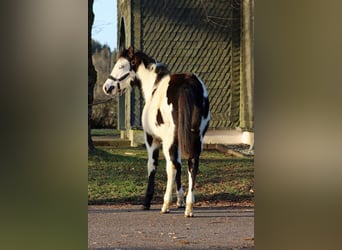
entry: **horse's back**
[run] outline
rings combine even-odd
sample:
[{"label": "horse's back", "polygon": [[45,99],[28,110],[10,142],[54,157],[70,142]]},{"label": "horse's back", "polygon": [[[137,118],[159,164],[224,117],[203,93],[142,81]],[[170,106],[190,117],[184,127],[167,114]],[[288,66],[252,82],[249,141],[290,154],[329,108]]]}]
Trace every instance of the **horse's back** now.
[{"label": "horse's back", "polygon": [[198,76],[192,73],[176,73],[178,74],[174,74],[170,75],[170,79],[169,86],[167,92],[168,103],[176,103],[178,100],[179,96],[183,94],[184,92],[189,91],[189,94],[191,94],[195,105],[200,105],[203,101],[204,98],[208,98],[207,90],[206,89],[204,84]]}]

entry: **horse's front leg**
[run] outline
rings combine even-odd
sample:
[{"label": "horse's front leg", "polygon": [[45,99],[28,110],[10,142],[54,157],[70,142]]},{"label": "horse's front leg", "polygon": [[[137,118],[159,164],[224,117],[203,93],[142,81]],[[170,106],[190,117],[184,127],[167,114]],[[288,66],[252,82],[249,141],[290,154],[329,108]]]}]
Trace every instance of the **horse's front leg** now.
[{"label": "horse's front leg", "polygon": [[154,193],[155,174],[158,165],[159,151],[160,144],[159,141],[154,138],[149,134],[145,132],[145,141],[146,147],[148,154],[148,161],[147,165],[148,173],[148,182],[147,186],[146,193],[143,205],[143,209],[146,210],[150,209],[151,201],[153,197]]},{"label": "horse's front leg", "polygon": [[161,213],[169,213],[170,211],[170,205],[172,201],[172,192],[173,186],[175,179],[176,173],[176,169],[171,159],[170,153],[171,147],[172,146],[164,141],[163,142],[163,152],[165,157],[166,165],[167,181],[166,190],[164,196],[164,202],[161,211]]}]

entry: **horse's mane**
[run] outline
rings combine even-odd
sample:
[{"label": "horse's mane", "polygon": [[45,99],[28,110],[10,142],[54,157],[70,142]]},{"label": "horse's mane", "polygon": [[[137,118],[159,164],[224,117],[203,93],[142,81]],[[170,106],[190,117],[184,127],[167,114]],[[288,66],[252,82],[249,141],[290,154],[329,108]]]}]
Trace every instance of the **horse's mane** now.
[{"label": "horse's mane", "polygon": [[153,71],[157,74],[156,83],[157,83],[165,76],[169,74],[170,74],[170,72],[165,64],[157,62],[154,58],[150,57],[144,53],[140,51],[139,51],[135,53],[134,56],[139,58],[143,63],[146,68],[148,68],[152,65],[155,65],[155,71]]},{"label": "horse's mane", "polygon": [[134,53],[134,57],[136,57],[140,59],[146,68],[151,64],[156,63],[156,60],[154,58],[150,57],[141,51],[136,51],[138,52]]},{"label": "horse's mane", "polygon": [[165,76],[170,74],[170,72],[165,64],[159,63],[157,63],[156,66],[155,72],[157,75],[156,82],[158,82]]}]

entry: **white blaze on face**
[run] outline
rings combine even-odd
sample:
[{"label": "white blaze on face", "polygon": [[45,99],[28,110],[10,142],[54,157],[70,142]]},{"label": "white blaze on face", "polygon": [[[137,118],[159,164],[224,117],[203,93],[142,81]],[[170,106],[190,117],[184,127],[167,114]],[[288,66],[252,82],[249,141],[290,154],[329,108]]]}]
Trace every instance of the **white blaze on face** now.
[{"label": "white blaze on face", "polygon": [[103,85],[103,90],[106,95],[116,95],[120,88],[120,91],[124,91],[126,88],[130,87],[130,81],[134,79],[135,76],[133,71],[130,71],[130,64],[128,60],[124,58],[120,57],[122,58],[119,58],[114,67],[110,75],[115,79],[119,79],[125,75],[125,74],[129,73],[129,76],[128,76],[124,79],[122,81],[118,81],[118,80],[114,81],[113,79],[108,78]]}]

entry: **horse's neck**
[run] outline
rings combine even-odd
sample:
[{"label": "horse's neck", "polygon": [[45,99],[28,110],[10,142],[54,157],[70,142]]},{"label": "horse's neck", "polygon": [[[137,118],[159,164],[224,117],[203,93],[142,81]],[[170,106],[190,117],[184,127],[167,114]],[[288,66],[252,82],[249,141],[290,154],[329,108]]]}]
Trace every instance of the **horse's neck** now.
[{"label": "horse's neck", "polygon": [[149,100],[151,98],[156,78],[156,74],[153,73],[146,69],[143,64],[138,68],[137,73],[137,75],[141,82],[141,86],[144,98],[145,98],[145,101]]}]

